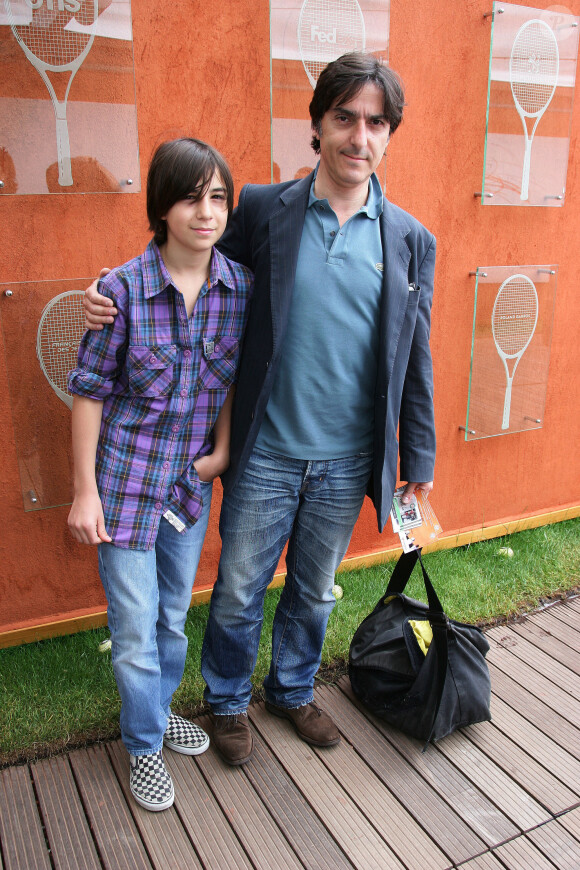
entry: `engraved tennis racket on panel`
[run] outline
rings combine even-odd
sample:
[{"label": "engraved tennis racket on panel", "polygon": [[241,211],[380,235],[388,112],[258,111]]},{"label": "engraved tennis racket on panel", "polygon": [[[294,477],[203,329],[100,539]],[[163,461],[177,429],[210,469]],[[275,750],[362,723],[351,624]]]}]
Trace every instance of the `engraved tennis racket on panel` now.
[{"label": "engraved tennis racket on panel", "polygon": [[57,396],[72,410],[73,399],[67,388],[68,373],[76,367],[80,341],[85,331],[84,320],[84,311],[82,300],[84,295],[83,291],[69,291],[58,295],[49,301],[42,312],[37,332],[37,356],[44,375]]},{"label": "engraved tennis racket on panel", "polygon": [[[522,274],[516,274],[511,276],[501,284],[496,297],[492,314],[492,332],[497,351],[503,363],[506,376],[506,386],[502,424],[504,430],[509,428],[513,380],[519,363],[531,341],[536,328],[538,317],[538,299],[536,287],[530,278]],[[508,360],[515,360],[511,373],[508,366]]]},{"label": "engraved tennis racket on panel", "polygon": [[[555,35],[551,27],[540,19],[532,19],[522,24],[515,37],[510,54],[509,72],[510,84],[515,106],[523,125],[525,141],[525,146],[520,199],[524,201],[528,199],[531,151],[534,135],[539,122],[551,101],[557,86],[559,70],[559,50]],[[531,132],[528,132],[527,119],[535,119]]]},{"label": "engraved tennis racket on panel", "polygon": [[[3,0],[12,32],[29,61],[39,73],[49,93],[55,113],[59,183],[62,187],[73,185],[70,147],[67,118],[67,103],[73,79],[89,53],[94,40],[94,33],[78,33],[73,29],[76,21],[88,25],[94,23],[98,16],[98,0],[26,0],[25,7],[29,13],[29,21],[20,24],[23,5],[15,0]],[[64,98],[59,99],[49,73],[59,74],[69,72]]]},{"label": "engraved tennis racket on panel", "polygon": [[366,42],[364,18],[358,0],[304,0],[300,13],[298,27],[298,40],[301,60],[310,83],[314,89],[321,72],[327,64],[345,53],[355,51],[364,51]]}]

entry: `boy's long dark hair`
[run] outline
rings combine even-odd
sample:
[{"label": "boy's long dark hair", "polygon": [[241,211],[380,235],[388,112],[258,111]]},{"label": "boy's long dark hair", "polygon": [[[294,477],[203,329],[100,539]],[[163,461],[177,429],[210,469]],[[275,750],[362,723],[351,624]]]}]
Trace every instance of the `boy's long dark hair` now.
[{"label": "boy's long dark hair", "polygon": [[405,103],[403,86],[397,74],[374,55],[357,52],[352,52],[343,55],[326,66],[319,76],[309,108],[314,133],[311,144],[316,154],[320,153],[320,139],[316,134],[320,132],[322,119],[325,113],[338,103],[343,104],[355,98],[366,84],[375,84],[383,94],[383,109],[385,117],[390,126],[390,134],[394,133],[401,122]]},{"label": "boy's long dark hair", "polygon": [[166,222],[163,218],[174,204],[191,194],[203,197],[217,171],[225,188],[229,218],[233,209],[234,186],[231,172],[226,161],[218,151],[203,141],[192,138],[181,138],[162,143],[156,150],[150,164],[147,180],[147,213],[149,220],[149,229],[154,233],[154,240],[159,246],[167,241],[167,229]]}]

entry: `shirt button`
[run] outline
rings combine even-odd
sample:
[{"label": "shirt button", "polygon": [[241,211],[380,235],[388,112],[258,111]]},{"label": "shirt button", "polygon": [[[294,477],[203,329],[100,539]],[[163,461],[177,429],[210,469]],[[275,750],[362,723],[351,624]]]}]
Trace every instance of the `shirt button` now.
[{"label": "shirt button", "polygon": [[150,362],[152,363],[156,362],[156,360],[155,356],[152,355],[150,358]]},{"label": "shirt button", "polygon": [[162,508],[162,504],[161,502],[157,502],[155,503],[155,507],[157,510],[161,510]]},{"label": "shirt button", "polygon": [[178,424],[174,424],[172,427],[172,431],[174,432],[178,432],[179,430],[179,426]]},{"label": "shirt button", "polygon": [[330,235],[331,237],[335,237],[336,233],[335,231],[331,231]]},{"label": "shirt button", "polygon": [[184,353],[185,358],[189,359],[191,356],[191,351],[187,350]]},{"label": "shirt button", "polygon": [[187,395],[187,389],[186,391],[185,389],[180,391],[180,395],[183,397],[186,397]]},{"label": "shirt button", "polygon": [[169,462],[165,462],[164,464],[163,462],[163,467],[164,469],[168,469],[169,467]]}]

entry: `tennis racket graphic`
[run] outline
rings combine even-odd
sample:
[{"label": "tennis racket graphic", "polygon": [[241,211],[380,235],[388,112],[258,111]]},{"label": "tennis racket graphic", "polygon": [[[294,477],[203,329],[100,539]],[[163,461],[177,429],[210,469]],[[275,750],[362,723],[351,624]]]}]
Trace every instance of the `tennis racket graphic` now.
[{"label": "tennis racket graphic", "polygon": [[[85,59],[94,41],[94,34],[76,33],[67,27],[76,18],[84,24],[92,24],[98,16],[98,0],[39,0],[26,0],[31,20],[27,24],[16,23],[16,12],[23,7],[15,0],[3,0],[12,32],[27,58],[40,75],[49,92],[55,113],[59,185],[64,186],[72,185],[71,157],[67,119],[67,100],[74,77]],[[63,100],[59,99],[48,73],[60,73],[69,72],[68,82]]]},{"label": "tennis racket graphic", "polygon": [[298,40],[301,59],[310,83],[314,89],[321,71],[327,64],[347,52],[365,50],[365,27],[363,15],[357,0],[304,0],[300,13],[298,27]]},{"label": "tennis racket graphic", "polygon": [[[512,47],[509,67],[510,83],[515,106],[523,125],[525,141],[525,147],[520,198],[524,201],[528,199],[531,148],[534,135],[539,122],[551,101],[557,85],[559,69],[559,51],[555,34],[549,25],[538,19],[531,19],[523,24],[516,35]],[[536,118],[530,134],[528,133],[527,118]]]},{"label": "tennis racket graphic", "polygon": [[[509,428],[512,388],[513,381],[517,367],[534,334],[538,317],[538,298],[535,285],[527,276],[520,274],[512,275],[502,283],[496,297],[492,314],[492,332],[497,351],[503,363],[507,379],[502,424],[502,429]],[[515,360],[511,375],[507,360]]]},{"label": "tennis racket graphic", "polygon": [[46,306],[42,312],[37,332],[37,354],[42,371],[57,396],[71,409],[73,399],[67,388],[67,380],[69,371],[76,367],[79,344],[85,330],[84,323],[84,312],[82,301],[84,295],[83,291],[68,291],[54,297]]}]

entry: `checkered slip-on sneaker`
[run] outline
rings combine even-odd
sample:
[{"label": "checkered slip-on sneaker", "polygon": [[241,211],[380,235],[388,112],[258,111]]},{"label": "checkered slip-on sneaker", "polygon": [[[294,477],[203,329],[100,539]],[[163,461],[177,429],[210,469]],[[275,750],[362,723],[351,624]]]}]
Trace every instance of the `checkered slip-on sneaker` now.
[{"label": "checkered slip-on sneaker", "polygon": [[210,741],[208,736],[200,727],[189,721],[173,713],[170,713],[164,738],[164,745],[173,750],[182,754],[189,755],[197,755],[203,753],[209,746]]},{"label": "checkered slip-on sneaker", "polygon": [[136,756],[130,754],[130,790],[136,802],[146,809],[152,811],[162,811],[172,806],[174,799],[174,786],[170,775],[165,766],[161,751],[152,754]]}]

